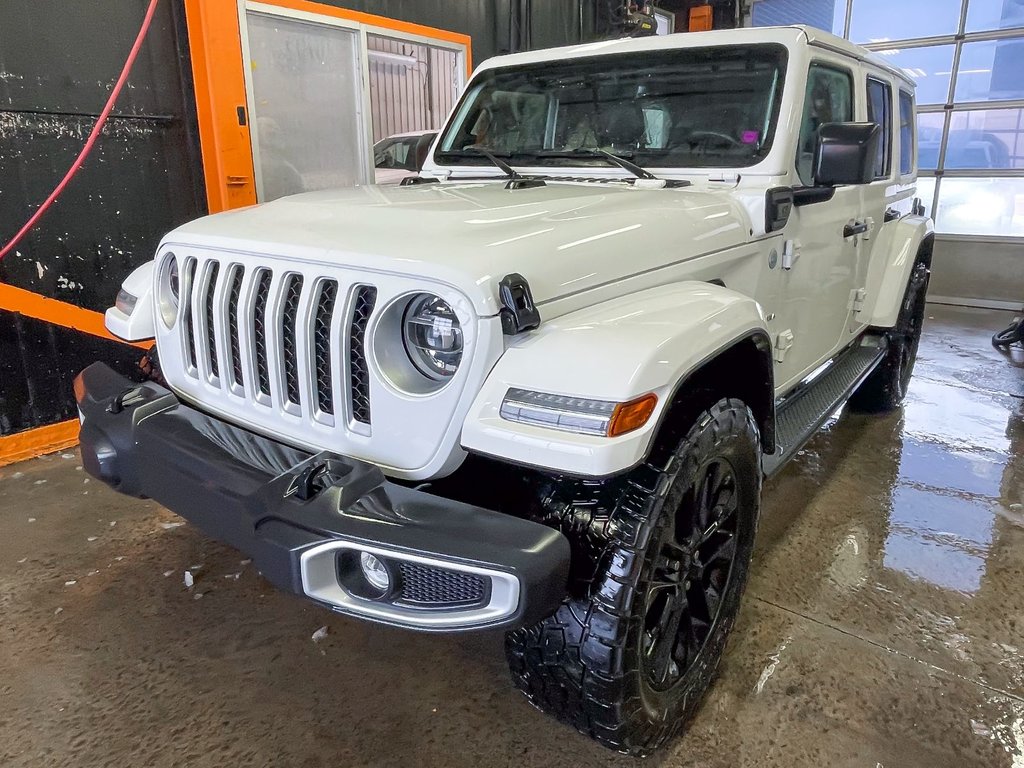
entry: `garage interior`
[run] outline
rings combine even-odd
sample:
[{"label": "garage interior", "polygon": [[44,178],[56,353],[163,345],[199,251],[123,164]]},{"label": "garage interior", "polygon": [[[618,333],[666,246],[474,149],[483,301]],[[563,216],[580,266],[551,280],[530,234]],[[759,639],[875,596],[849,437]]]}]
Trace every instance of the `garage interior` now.
[{"label": "garage interior", "polygon": [[[624,33],[619,4],[602,0],[338,0],[159,0],[139,56],[92,152],[54,205],[0,262],[0,766],[632,765],[536,711],[509,685],[500,632],[430,636],[349,619],[274,590],[239,551],[217,543],[154,502],[120,496],[82,471],[73,379],[97,359],[137,381],[148,344],[127,344],[110,335],[101,318],[130,272],[151,259],[162,234],[191,219],[304,191],[383,182],[382,170],[413,176],[422,135],[440,130],[476,64],[494,55],[606,39]],[[751,574],[739,618],[714,684],[684,736],[647,761],[657,766],[1024,766],[1024,349],[992,346],[991,337],[1024,311],[1024,10],[1020,0],[664,0],[654,9],[658,34],[801,23],[824,29],[878,53],[917,80],[919,195],[936,228],[931,286],[917,368],[903,407],[883,417],[838,413],[781,474],[766,484]],[[141,0],[70,3],[4,3],[0,28],[0,246],[19,230],[79,156],[150,4]]]}]

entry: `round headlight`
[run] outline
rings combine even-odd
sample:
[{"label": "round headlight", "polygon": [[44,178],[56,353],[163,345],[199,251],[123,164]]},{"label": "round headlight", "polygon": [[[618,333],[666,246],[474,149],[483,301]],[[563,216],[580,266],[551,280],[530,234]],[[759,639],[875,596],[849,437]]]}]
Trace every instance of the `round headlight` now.
[{"label": "round headlight", "polygon": [[459,322],[452,308],[440,297],[429,294],[420,294],[410,301],[405,311],[402,324],[403,330],[403,339],[408,356],[418,371],[432,380],[443,381],[454,375],[461,361],[463,350],[463,333]]},{"label": "round headlight", "polygon": [[173,327],[178,311],[180,292],[180,275],[177,257],[173,254],[169,254],[161,266],[157,286],[157,293],[159,310],[164,323],[169,328]]}]

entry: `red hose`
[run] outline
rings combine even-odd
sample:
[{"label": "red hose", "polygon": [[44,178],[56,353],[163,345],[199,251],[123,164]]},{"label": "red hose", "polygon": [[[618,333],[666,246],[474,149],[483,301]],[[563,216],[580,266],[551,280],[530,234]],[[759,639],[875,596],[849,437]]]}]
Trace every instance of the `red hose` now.
[{"label": "red hose", "polygon": [[61,181],[24,225],[0,251],[1,261],[14,247],[33,227],[63,191],[67,185],[80,168],[91,151],[102,130],[109,115],[126,81],[147,33],[159,0],[150,0],[150,4],[135,42],[126,60],[120,75],[113,88],[105,106],[78,156]]}]

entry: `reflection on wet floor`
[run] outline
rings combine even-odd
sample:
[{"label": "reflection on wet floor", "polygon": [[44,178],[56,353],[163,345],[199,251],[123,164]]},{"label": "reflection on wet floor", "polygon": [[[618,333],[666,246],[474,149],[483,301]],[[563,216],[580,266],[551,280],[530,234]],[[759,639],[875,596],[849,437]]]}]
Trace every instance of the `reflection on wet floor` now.
[{"label": "reflection on wet floor", "polygon": [[[156,505],[115,495],[86,478],[70,453],[0,469],[0,765],[13,767],[121,765],[442,766],[636,766],[532,710],[510,687],[498,635],[426,636],[344,619],[274,591],[232,549],[215,544]],[[846,413],[831,421],[790,466],[767,485],[750,586],[718,678],[686,736],[648,763],[656,768],[763,766],[1024,768],[1024,351],[1005,357],[990,346],[989,335],[1009,322],[1005,313],[930,306],[918,367],[904,409],[878,418]],[[182,585],[182,572],[198,566],[193,588]]]}]

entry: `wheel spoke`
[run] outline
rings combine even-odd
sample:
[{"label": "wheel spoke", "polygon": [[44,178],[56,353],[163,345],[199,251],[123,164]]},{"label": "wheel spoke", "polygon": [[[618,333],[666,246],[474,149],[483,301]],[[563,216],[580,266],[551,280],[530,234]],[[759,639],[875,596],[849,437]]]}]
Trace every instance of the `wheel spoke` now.
[{"label": "wheel spoke", "polygon": [[701,548],[700,557],[706,568],[722,561],[732,562],[735,555],[735,536],[730,532],[719,530],[714,537],[709,537]]},{"label": "wheel spoke", "polygon": [[737,550],[736,546],[740,505],[743,500],[732,466],[727,459],[716,457],[703,465],[683,497],[671,521],[662,530],[662,538],[646,593],[646,610],[640,650],[648,678],[657,689],[664,689],[675,684],[689,666],[693,664],[714,628],[728,584]]},{"label": "wheel spoke", "polygon": [[703,583],[698,579],[691,582],[686,592],[686,597],[690,610],[691,616],[697,621],[708,623],[710,622],[711,616]]}]

